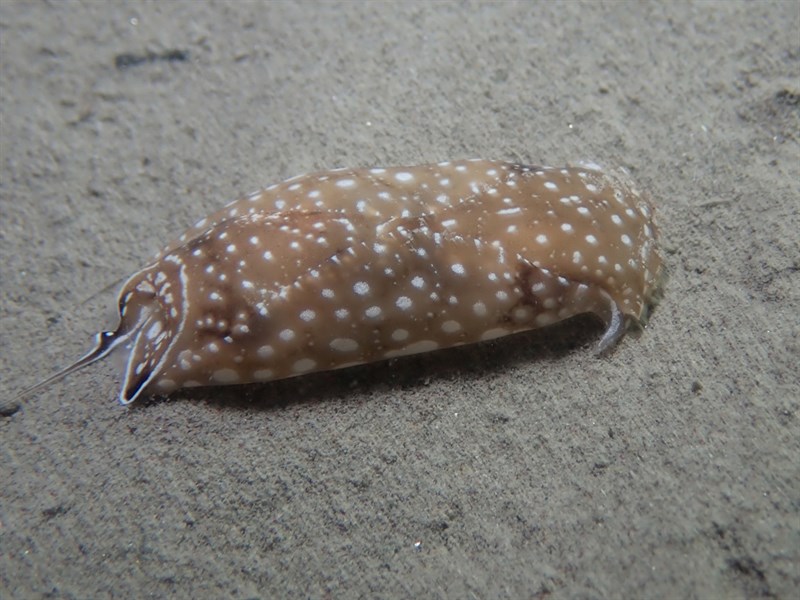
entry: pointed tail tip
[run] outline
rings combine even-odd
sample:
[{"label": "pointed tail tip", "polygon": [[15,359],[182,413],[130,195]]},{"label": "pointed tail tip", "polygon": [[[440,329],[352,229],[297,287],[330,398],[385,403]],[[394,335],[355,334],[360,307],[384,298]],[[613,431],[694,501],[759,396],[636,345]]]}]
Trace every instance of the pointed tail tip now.
[{"label": "pointed tail tip", "polygon": [[101,332],[96,335],[95,346],[92,350],[70,365],[21,392],[11,399],[5,400],[0,400],[0,416],[10,416],[16,413],[21,407],[22,401],[29,397],[34,393],[67,376],[72,373],[85,367],[105,357],[123,340],[116,332]]}]

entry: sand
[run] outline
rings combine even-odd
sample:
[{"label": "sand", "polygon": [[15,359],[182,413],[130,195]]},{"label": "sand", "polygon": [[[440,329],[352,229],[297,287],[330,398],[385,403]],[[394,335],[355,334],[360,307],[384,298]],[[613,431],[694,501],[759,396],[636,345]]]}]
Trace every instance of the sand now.
[{"label": "sand", "polygon": [[171,399],[125,408],[114,402],[120,377],[113,361],[102,362],[32,395],[12,414],[0,418],[0,597],[15,598],[200,597],[253,599],[286,597],[569,598],[789,598],[800,585],[800,342],[800,9],[795,2],[488,4],[75,3],[5,2],[0,3],[0,317],[2,402],[88,349],[93,332],[112,324],[116,288],[166,241],[203,215],[254,189],[306,171],[342,166],[397,165],[477,156],[557,165],[586,159],[627,169],[657,203],[671,280],[647,331],[602,360],[592,354],[600,329],[590,320],[482,346],[277,384],[177,393]]}]

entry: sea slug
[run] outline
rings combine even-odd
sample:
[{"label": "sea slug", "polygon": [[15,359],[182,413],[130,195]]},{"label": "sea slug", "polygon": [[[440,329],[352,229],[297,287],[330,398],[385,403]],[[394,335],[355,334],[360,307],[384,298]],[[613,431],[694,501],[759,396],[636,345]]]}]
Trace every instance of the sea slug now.
[{"label": "sea slug", "polygon": [[581,313],[595,313],[607,325],[598,347],[601,352],[613,346],[632,325],[642,325],[658,295],[664,271],[650,202],[619,172],[605,173],[593,164],[557,168],[481,160],[465,160],[410,167],[332,170],[296,177],[253,193],[200,221],[124,283],[118,300],[120,323],[115,331],[99,333],[93,351],[32,390],[98,360],[121,346],[128,355],[119,401],[126,405],[144,394],[164,394],[181,387],[262,382],[477,342],[549,325]]}]

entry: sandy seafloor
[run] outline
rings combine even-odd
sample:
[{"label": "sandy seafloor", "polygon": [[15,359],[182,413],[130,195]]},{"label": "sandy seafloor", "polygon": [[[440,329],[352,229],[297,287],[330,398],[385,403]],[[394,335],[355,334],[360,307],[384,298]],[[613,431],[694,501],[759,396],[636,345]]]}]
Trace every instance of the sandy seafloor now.
[{"label": "sandy seafloor", "polygon": [[[0,318],[2,402],[87,349],[94,331],[112,325],[117,282],[143,265],[164,242],[207,213],[252,190],[306,171],[343,166],[392,165],[481,157],[560,165],[585,159],[626,168],[657,203],[671,280],[647,331],[602,360],[591,351],[601,331],[590,320],[470,348],[270,385],[201,390],[126,409],[115,402],[119,377],[114,361],[102,362],[31,396],[14,415],[0,417],[0,598],[212,597],[217,598],[791,598],[800,585],[800,86],[800,4],[788,2],[657,3],[371,4],[9,2],[0,2]],[[151,58],[125,67],[125,55]]]}]

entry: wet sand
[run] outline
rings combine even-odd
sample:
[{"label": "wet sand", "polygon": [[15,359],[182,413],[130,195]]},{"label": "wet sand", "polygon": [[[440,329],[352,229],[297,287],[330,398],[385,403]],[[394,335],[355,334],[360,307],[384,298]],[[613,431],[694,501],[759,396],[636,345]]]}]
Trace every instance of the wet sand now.
[{"label": "wet sand", "polygon": [[2,402],[87,350],[94,332],[112,324],[116,288],[165,242],[204,215],[247,192],[305,171],[344,166],[396,165],[475,157],[558,165],[586,160],[626,168],[656,202],[671,279],[647,330],[602,360],[592,354],[602,329],[590,320],[463,349],[274,384],[175,393],[170,399],[122,408],[115,401],[120,378],[113,360],[97,364],[35,394],[0,424],[0,595],[7,598],[164,597],[790,598],[800,584],[800,448],[798,363],[800,359],[800,10],[795,3],[479,4],[367,4],[128,3],[124,5],[4,2],[0,7],[0,322]]}]

